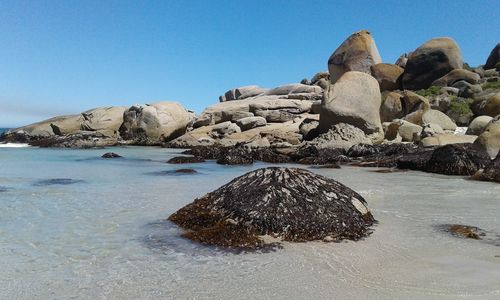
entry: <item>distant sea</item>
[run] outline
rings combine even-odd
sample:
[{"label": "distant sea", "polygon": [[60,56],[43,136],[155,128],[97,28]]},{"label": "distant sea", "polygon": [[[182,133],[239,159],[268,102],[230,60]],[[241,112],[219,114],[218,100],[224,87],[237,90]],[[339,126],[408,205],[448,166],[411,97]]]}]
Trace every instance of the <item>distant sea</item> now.
[{"label": "distant sea", "polygon": [[11,128],[0,128],[0,135],[4,132],[10,129]]}]

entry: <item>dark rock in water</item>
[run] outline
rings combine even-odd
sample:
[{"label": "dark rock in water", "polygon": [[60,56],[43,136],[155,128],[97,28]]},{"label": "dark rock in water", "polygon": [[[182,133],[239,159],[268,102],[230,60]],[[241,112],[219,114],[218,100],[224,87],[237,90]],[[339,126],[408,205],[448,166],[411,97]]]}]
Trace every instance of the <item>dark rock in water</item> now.
[{"label": "dark rock in water", "polygon": [[182,152],[182,154],[187,154],[209,160],[218,159],[222,156],[223,152],[227,150],[227,148],[225,147],[213,145],[211,146],[198,146],[194,147],[189,150]]},{"label": "dark rock in water", "polygon": [[80,131],[78,133],[60,136],[53,136],[45,138],[41,138],[33,140],[30,140],[29,145],[36,146],[44,148],[48,147],[63,148],[101,148],[109,146],[114,146],[118,144],[118,141],[116,137],[108,136],[100,132],[94,131]]},{"label": "dark rock in water", "polygon": [[179,173],[190,174],[197,173],[197,171],[193,169],[179,169],[175,170],[175,173]]},{"label": "dark rock in water", "polygon": [[331,163],[333,164],[320,165],[316,165],[312,166],[312,168],[321,169],[339,169],[341,168],[339,164],[337,163]]},{"label": "dark rock in water", "polygon": [[253,158],[251,153],[246,149],[242,147],[237,147],[235,148],[231,148],[224,151],[223,151],[221,156],[217,161],[218,164],[227,165],[244,165],[253,164],[254,159]]},{"label": "dark rock in water", "polygon": [[6,192],[11,189],[9,188],[4,186],[0,186],[0,193],[2,192]]},{"label": "dark rock in water", "polygon": [[487,181],[500,182],[500,153],[499,153],[494,160],[492,160],[489,164],[485,166],[484,170],[480,170],[474,174],[473,179]]},{"label": "dark rock in water", "polygon": [[397,163],[398,159],[411,153],[418,151],[418,147],[413,144],[393,144],[371,145],[358,144],[349,149],[351,157],[360,157],[362,161],[355,163],[355,165],[365,167],[380,167],[393,168],[397,167]]},{"label": "dark rock in water", "polygon": [[274,151],[268,148],[264,148],[260,149],[255,149],[251,151],[253,159],[269,163],[286,163],[291,162],[291,158],[289,156],[277,153]]},{"label": "dark rock in water", "polygon": [[313,145],[309,145],[301,148],[293,154],[292,158],[298,163],[302,164],[317,165],[321,165],[336,164],[341,163],[350,162],[350,158],[346,157],[344,150],[339,148],[317,148]]},{"label": "dark rock in water", "polygon": [[372,155],[379,153],[379,148],[373,145],[365,144],[356,144],[351,147],[347,152],[347,156],[352,157],[360,157]]},{"label": "dark rock in water", "polygon": [[396,161],[396,167],[399,169],[420,170],[421,171],[425,170],[425,168],[433,153],[434,149],[430,148],[419,148],[418,150],[410,154],[408,154],[398,158]]},{"label": "dark rock in water", "polygon": [[474,239],[478,240],[482,239],[483,236],[486,236],[486,231],[483,230],[477,227],[467,225],[451,224],[448,224],[440,226],[443,230],[452,234],[453,235],[458,237]]},{"label": "dark rock in water", "polygon": [[380,173],[384,174],[389,173],[404,172],[405,170],[398,169],[392,168],[381,168],[383,169],[374,170],[372,171],[376,173]]},{"label": "dark rock in water", "polygon": [[435,149],[425,167],[425,171],[430,172],[448,175],[473,175],[480,169],[490,162],[490,158],[486,152],[475,150],[472,144],[449,144]]},{"label": "dark rock in water", "polygon": [[298,168],[279,168],[273,167],[255,170],[237,178],[216,190],[189,204],[170,216],[170,220],[186,230],[184,236],[195,241],[205,244],[227,247],[254,249],[269,245],[268,236],[278,240],[293,241],[307,241],[314,240],[337,241],[345,239],[358,240],[371,233],[370,226],[374,224],[375,220],[367,208],[366,202],[360,195],[337,181]]},{"label": "dark rock in water", "polygon": [[68,185],[73,184],[86,182],[83,180],[78,180],[66,178],[53,178],[55,179],[50,179],[40,180],[34,183],[33,185],[37,186],[41,186],[60,185]]},{"label": "dark rock in water", "polygon": [[178,156],[168,160],[167,164],[168,163],[173,164],[181,164],[200,163],[205,162],[205,160],[203,158],[194,156]]},{"label": "dark rock in water", "polygon": [[109,152],[104,154],[100,157],[105,158],[122,158],[122,156],[118,154],[111,152]]},{"label": "dark rock in water", "polygon": [[193,175],[198,174],[197,170],[185,168],[187,169],[166,170],[146,173],[145,172],[146,175],[161,176],[174,176]]}]

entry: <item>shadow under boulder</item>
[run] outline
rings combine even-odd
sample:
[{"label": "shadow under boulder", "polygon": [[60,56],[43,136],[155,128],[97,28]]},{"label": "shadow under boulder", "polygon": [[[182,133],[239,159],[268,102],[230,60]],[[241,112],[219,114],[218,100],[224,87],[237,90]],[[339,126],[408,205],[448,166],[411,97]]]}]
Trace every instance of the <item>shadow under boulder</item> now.
[{"label": "shadow under boulder", "polygon": [[186,230],[182,236],[207,245],[253,250],[277,245],[282,241],[302,242],[315,240],[338,241],[346,239],[357,240],[365,237],[371,233],[370,227],[376,222],[366,206],[366,201],[358,194],[344,185],[332,179],[312,173],[304,169],[271,167],[255,170],[236,178],[227,184],[187,205],[171,215],[168,219]]}]

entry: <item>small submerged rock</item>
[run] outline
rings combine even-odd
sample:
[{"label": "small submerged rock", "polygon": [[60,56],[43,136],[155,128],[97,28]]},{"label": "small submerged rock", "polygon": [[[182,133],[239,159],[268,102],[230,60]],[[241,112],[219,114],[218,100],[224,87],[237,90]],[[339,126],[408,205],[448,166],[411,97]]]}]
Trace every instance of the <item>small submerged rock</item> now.
[{"label": "small submerged rock", "polygon": [[332,179],[312,173],[304,169],[271,167],[255,170],[236,178],[227,184],[187,205],[171,215],[168,219],[186,230],[184,236],[190,239],[204,244],[241,249],[256,249],[274,245],[280,240],[298,242],[317,240],[331,241],[350,240],[358,240],[371,234],[370,226],[376,222],[368,209],[365,200],[358,194],[344,185]]},{"label": "small submerged rock", "polygon": [[83,180],[79,180],[67,178],[56,178],[52,179],[48,179],[40,180],[36,181],[33,185],[38,186],[42,186],[61,185],[67,185],[81,183],[86,182]]},{"label": "small submerged rock", "polygon": [[200,163],[205,162],[205,160],[203,158],[195,156],[177,156],[167,161],[167,163],[174,164],[181,164]]},{"label": "small submerged rock", "polygon": [[109,152],[104,154],[100,157],[105,158],[122,158],[122,156],[113,152]]},{"label": "small submerged rock", "polygon": [[463,238],[475,239],[478,240],[482,239],[482,237],[486,236],[486,231],[474,226],[465,225],[453,224],[445,224],[447,225],[442,225],[443,230],[450,233],[455,236]]},{"label": "small submerged rock", "polygon": [[0,193],[5,192],[6,192],[11,189],[9,187],[1,186],[0,187]]},{"label": "small submerged rock", "polygon": [[161,176],[170,176],[189,175],[198,174],[198,173],[195,169],[185,168],[181,168],[183,169],[169,170],[145,173],[148,175]]}]

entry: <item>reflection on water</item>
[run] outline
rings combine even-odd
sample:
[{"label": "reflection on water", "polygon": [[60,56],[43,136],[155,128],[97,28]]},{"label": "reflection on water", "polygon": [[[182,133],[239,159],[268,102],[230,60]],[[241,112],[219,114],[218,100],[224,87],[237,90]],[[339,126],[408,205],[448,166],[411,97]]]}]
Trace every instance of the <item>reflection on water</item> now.
[{"label": "reflection on water", "polygon": [[[327,243],[320,242],[298,243],[283,243],[283,249],[268,253],[234,253],[193,243],[182,238],[180,230],[165,219],[182,206],[242,174],[265,165],[261,163],[250,166],[219,166],[212,161],[196,165],[197,174],[171,176],[180,167],[163,163],[178,154],[181,150],[155,148],[125,147],[113,149],[85,150],[22,148],[18,149],[0,148],[0,299],[102,298],[125,299],[178,298],[270,298],[366,299],[409,298],[439,299],[474,298],[494,299],[500,297],[500,249],[496,243],[458,238],[444,232],[436,226],[444,224],[465,224],[479,227],[491,234],[484,237],[494,240],[500,231],[500,184],[468,181],[461,178],[414,172],[377,173],[370,169],[344,167],[340,169],[309,169],[314,172],[336,179],[360,193],[365,199],[379,223],[371,236],[359,242]],[[101,155],[110,150],[123,155],[125,159],[113,160],[100,159]],[[63,178],[63,184],[36,186],[32,183]],[[85,181],[65,186],[66,179]]]}]

